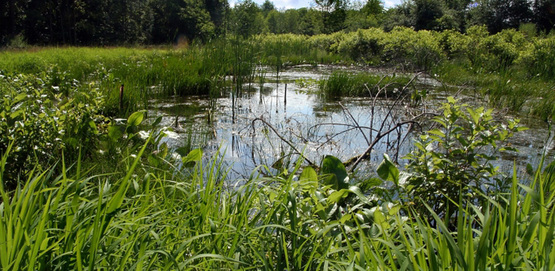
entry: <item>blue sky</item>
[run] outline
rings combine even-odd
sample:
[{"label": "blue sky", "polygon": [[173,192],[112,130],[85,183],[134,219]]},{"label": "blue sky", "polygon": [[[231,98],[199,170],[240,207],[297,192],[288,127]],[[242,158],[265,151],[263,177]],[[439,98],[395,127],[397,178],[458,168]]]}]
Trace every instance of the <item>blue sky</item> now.
[{"label": "blue sky", "polygon": [[[295,8],[295,9],[303,7],[309,7],[312,5],[314,5],[314,1],[310,0],[271,0],[269,1],[273,2],[276,7],[276,8],[280,9],[284,8],[285,9]],[[389,8],[401,3],[401,0],[382,0],[383,3],[384,1],[384,6],[385,8]],[[230,5],[232,6],[237,2],[240,0],[229,0]],[[259,4],[259,5],[263,3],[265,1],[263,0],[252,0],[255,2]],[[360,0],[360,1],[365,2],[364,0]]]}]

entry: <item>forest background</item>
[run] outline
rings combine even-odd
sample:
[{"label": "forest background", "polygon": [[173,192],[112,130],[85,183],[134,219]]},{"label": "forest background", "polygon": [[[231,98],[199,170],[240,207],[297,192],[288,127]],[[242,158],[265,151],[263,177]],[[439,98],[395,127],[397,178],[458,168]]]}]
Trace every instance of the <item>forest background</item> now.
[{"label": "forest background", "polygon": [[130,45],[146,45],[176,43],[181,41],[194,42],[205,42],[221,35],[235,34],[246,37],[257,34],[272,33],[278,34],[287,33],[307,35],[327,34],[339,31],[351,32],[360,29],[374,27],[389,31],[396,26],[404,26],[419,30],[455,30],[463,33],[472,25],[486,25],[489,32],[494,35],[504,29],[527,27],[536,32],[547,34],[555,27],[555,0],[407,0],[392,8],[385,9],[382,0],[357,1],[341,0],[313,0],[310,8],[288,9],[279,9],[269,0],[260,5],[250,0],[240,1],[231,6],[227,0],[131,0],[127,1],[105,0],[10,0],[0,3],[0,46],[14,48],[30,45],[68,45],[91,46]]}]

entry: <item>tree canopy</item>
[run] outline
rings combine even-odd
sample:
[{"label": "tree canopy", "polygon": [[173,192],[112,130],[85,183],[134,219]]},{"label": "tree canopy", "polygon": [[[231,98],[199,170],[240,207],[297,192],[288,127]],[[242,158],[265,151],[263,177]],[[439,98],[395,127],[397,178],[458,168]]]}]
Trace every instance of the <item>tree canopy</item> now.
[{"label": "tree canopy", "polygon": [[277,8],[271,0],[265,0],[260,6],[251,0],[241,0],[231,7],[227,0],[130,0],[126,1],[106,0],[11,0],[0,2],[0,47],[19,42],[38,45],[110,45],[133,44],[162,44],[184,39],[191,41],[196,40],[203,42],[224,34],[247,36],[263,33],[290,33],[311,35],[341,31],[355,31],[362,28],[380,27],[388,31],[397,26],[411,27],[417,30],[439,30],[453,29],[464,33],[468,27],[475,25],[485,25],[492,34],[508,28],[518,28],[525,23],[534,24],[536,30],[547,33],[555,27],[555,0],[406,0],[396,7],[385,9],[382,0],[312,0],[311,7],[288,9]]}]

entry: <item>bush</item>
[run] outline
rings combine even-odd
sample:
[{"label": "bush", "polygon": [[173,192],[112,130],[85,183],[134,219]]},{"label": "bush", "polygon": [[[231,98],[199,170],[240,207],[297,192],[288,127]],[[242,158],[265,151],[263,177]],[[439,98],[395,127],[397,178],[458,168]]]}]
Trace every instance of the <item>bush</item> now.
[{"label": "bush", "polygon": [[60,86],[48,84],[52,81],[48,76],[41,78],[30,75],[4,76],[0,74],[0,88],[1,92],[0,109],[0,154],[6,153],[9,145],[13,145],[8,160],[9,167],[3,174],[4,185],[11,187],[17,185],[19,176],[23,176],[31,170],[38,166],[45,170],[59,160],[63,151],[66,156],[78,155],[80,148],[85,154],[91,151],[96,142],[98,134],[97,124],[102,118],[99,113],[102,100],[97,89],[92,88],[87,91],[78,91],[76,87],[71,89],[69,95],[65,95],[60,91]]},{"label": "bush", "polygon": [[378,28],[373,28],[369,29],[359,29],[357,32],[346,35],[345,39],[339,43],[338,50],[341,54],[350,56],[351,59],[355,61],[362,61],[373,64],[380,64],[381,56],[384,48],[383,41],[387,34],[382,30]]},{"label": "bush", "polygon": [[400,64],[403,68],[414,69],[420,69],[429,70],[441,60],[445,57],[439,45],[439,41],[434,32],[424,30],[417,32],[409,28],[403,27],[396,27],[387,35],[387,39],[383,40],[384,46],[384,54],[382,58],[384,62],[390,62],[394,64]]},{"label": "bush", "polygon": [[415,150],[405,157],[409,160],[407,171],[411,174],[406,185],[408,197],[416,203],[416,209],[423,214],[428,213],[427,208],[419,203],[423,202],[428,204],[434,212],[446,219],[450,219],[457,209],[456,205],[460,202],[469,203],[481,203],[488,201],[486,197],[490,191],[498,191],[503,188],[505,177],[492,162],[496,160],[500,151],[515,150],[508,147],[506,140],[516,132],[523,129],[517,126],[519,120],[511,120],[506,124],[499,124],[494,121],[492,111],[481,108],[473,109],[465,105],[459,105],[455,99],[449,98],[447,103],[443,105],[443,112],[434,118],[434,122],[440,128],[430,130],[423,135],[415,143]]},{"label": "bush", "polygon": [[555,77],[555,36],[551,36],[547,38],[535,40],[528,48],[527,52],[522,57],[520,61],[528,70],[530,75],[533,76],[539,75],[541,77],[547,79],[551,79]]},{"label": "bush", "polygon": [[525,48],[526,41],[525,37],[522,33],[512,29],[508,30],[504,30],[494,35],[488,35],[487,30],[484,26],[474,26],[469,28],[467,33],[470,38],[466,52],[473,66],[477,70],[485,69],[488,71],[494,71],[505,70],[512,66]]}]

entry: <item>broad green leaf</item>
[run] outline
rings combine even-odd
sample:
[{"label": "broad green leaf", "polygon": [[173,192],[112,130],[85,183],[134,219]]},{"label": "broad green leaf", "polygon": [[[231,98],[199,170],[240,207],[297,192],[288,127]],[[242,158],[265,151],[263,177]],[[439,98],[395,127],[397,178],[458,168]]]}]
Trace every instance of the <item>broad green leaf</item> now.
[{"label": "broad green leaf", "polygon": [[271,165],[272,168],[277,169],[279,170],[283,168],[284,164],[284,157],[281,157]]},{"label": "broad green leaf", "polygon": [[399,171],[396,166],[392,163],[388,155],[384,153],[384,159],[380,165],[378,167],[377,172],[380,177],[381,178],[387,181],[389,181],[394,182],[397,186],[399,183]]},{"label": "broad green leaf", "polygon": [[95,135],[97,135],[99,133],[95,122],[92,120],[91,119],[88,123],[89,126],[92,130]]},{"label": "broad green leaf", "polygon": [[130,115],[127,121],[127,127],[132,127],[137,126],[141,124],[144,118],[144,115],[145,111],[143,110],[135,112],[134,113]]},{"label": "broad green leaf", "polygon": [[381,228],[384,229],[384,230],[389,228],[390,226],[382,212],[378,209],[377,208],[374,212],[374,220],[376,224],[380,225]]},{"label": "broad green leaf", "polygon": [[188,164],[197,162],[201,161],[202,157],[202,153],[203,154],[201,149],[195,149],[191,151],[183,158],[182,157],[182,161],[184,164]]},{"label": "broad green leaf", "polygon": [[350,191],[347,189],[341,189],[343,190],[333,192],[328,198],[328,202],[331,203],[337,203],[339,202],[343,199],[347,197]]},{"label": "broad green leaf", "polygon": [[335,183],[331,180],[327,180],[333,183],[325,183],[328,184],[333,184],[337,186],[333,188],[337,190],[349,187],[345,180],[346,180],[347,176],[347,172],[342,162],[337,158],[333,156],[329,155],[324,158],[322,163],[321,172],[323,174],[332,174],[335,178]]},{"label": "broad green leaf", "polygon": [[174,151],[182,157],[186,157],[190,152],[189,148],[185,147],[182,147],[178,148]]},{"label": "broad green leaf", "polygon": [[109,203],[107,208],[106,213],[111,213],[117,210],[121,206],[123,202],[125,197],[125,193],[127,192],[129,186],[129,182],[130,181],[126,180],[123,182],[121,182],[120,186],[117,191],[111,199]]},{"label": "broad green leaf", "polygon": [[302,172],[299,179],[301,186],[303,190],[312,192],[317,188],[318,184],[318,177],[316,171],[311,167],[305,167]]},{"label": "broad green leaf", "polygon": [[25,93],[21,93],[15,97],[12,101],[13,104],[15,104],[27,98],[27,94]]},{"label": "broad green leaf", "polygon": [[381,185],[383,182],[381,179],[377,178],[372,178],[367,180],[360,182],[362,183],[357,184],[359,188],[363,191],[365,191],[377,186]]},{"label": "broad green leaf", "polygon": [[352,219],[352,214],[347,214],[343,216],[342,216],[339,221],[339,222],[343,224]]},{"label": "broad green leaf", "polygon": [[154,155],[148,155],[147,158],[148,162],[152,165],[155,166],[159,166],[160,163],[158,157],[157,157]]},{"label": "broad green leaf", "polygon": [[442,138],[445,138],[445,133],[442,131],[438,129],[434,129],[427,132],[430,134],[435,135],[436,135]]},{"label": "broad green leaf", "polygon": [[399,205],[395,205],[389,209],[388,213],[390,214],[388,215],[397,215],[399,212],[401,208],[401,205],[397,204]]},{"label": "broad green leaf", "polygon": [[160,124],[162,120],[162,116],[159,117],[153,122],[152,127],[155,127]]},{"label": "broad green leaf", "polygon": [[477,124],[479,121],[481,114],[483,112],[483,108],[484,107],[478,108],[475,110],[471,109],[473,108],[468,107],[467,110],[473,122],[473,123]]}]

